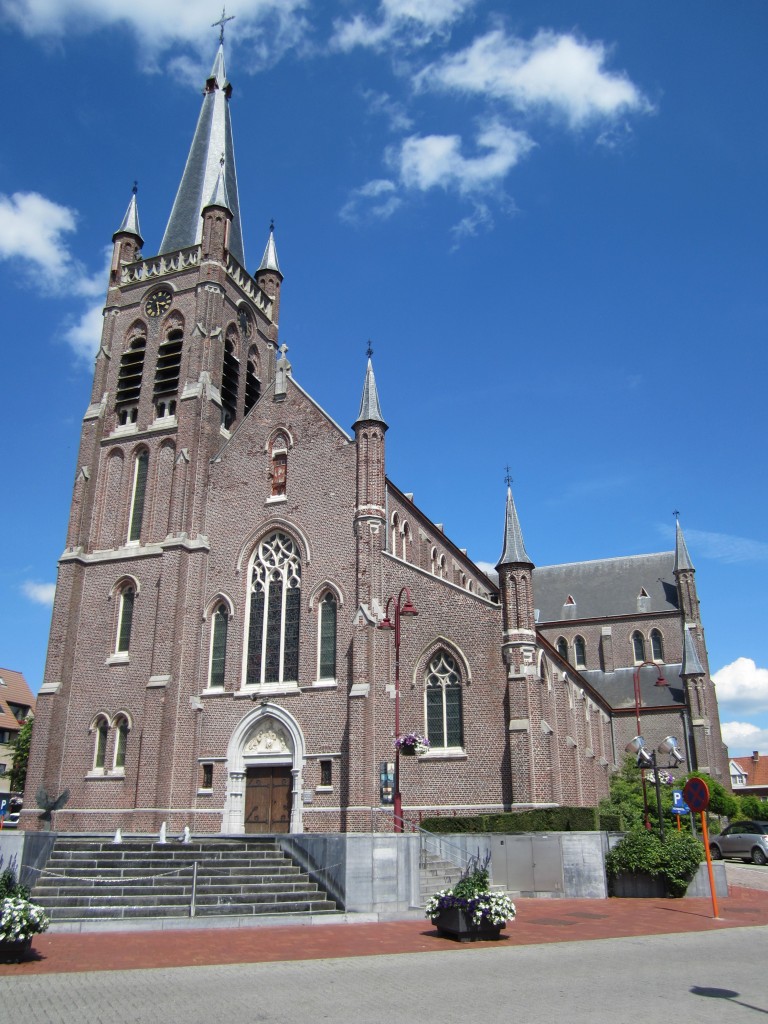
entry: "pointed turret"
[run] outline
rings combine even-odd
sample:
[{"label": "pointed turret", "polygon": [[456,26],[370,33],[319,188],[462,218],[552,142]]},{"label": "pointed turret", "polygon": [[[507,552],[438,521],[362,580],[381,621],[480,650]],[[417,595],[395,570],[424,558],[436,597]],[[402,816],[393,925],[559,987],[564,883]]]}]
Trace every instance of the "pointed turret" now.
[{"label": "pointed turret", "polygon": [[110,287],[120,283],[122,265],[135,261],[139,256],[143,241],[140,230],[136,195],[138,186],[134,183],[131,198],[124,216],[119,227],[112,237],[113,245],[113,252],[110,271]]},{"label": "pointed turret", "polygon": [[677,572],[682,570],[695,571],[688,552],[684,536],[680,523],[679,518],[676,518],[676,525],[675,560],[674,571]]},{"label": "pointed turret", "polygon": [[504,545],[503,552],[497,565],[497,570],[504,565],[527,565],[533,567],[533,564],[525,549],[522,533],[510,485],[508,484],[505,520]]},{"label": "pointed turret", "polygon": [[226,210],[232,212],[229,198],[227,192],[223,157],[220,162],[220,169],[213,192],[204,208],[214,207],[218,207]]},{"label": "pointed turret", "polygon": [[685,623],[699,623],[699,604],[696,587],[694,567],[689,555],[679,519],[676,519],[676,532],[674,573],[678,589],[680,606]]},{"label": "pointed turret", "polygon": [[131,198],[125,214],[119,227],[113,236],[113,241],[115,241],[119,235],[130,235],[138,239],[139,243],[139,248],[143,243],[139,223],[137,200],[137,187],[134,185]]},{"label": "pointed turret", "polygon": [[[241,265],[245,265],[229,103],[231,87],[226,78],[223,48],[220,44],[210,75],[205,84],[203,103],[181,181],[159,251],[163,254],[201,243],[203,231],[202,211],[211,204],[213,195],[226,196],[226,207],[233,215],[228,237],[228,250]],[[221,173],[223,189],[219,189],[218,180]]]},{"label": "pointed turret", "polygon": [[273,311],[272,318],[274,323],[279,323],[280,292],[283,276],[279,266],[274,236],[274,220],[270,225],[268,239],[260,265],[255,275],[255,279],[260,288],[273,300]]},{"label": "pointed turret", "polygon": [[382,425],[384,430],[389,429],[382,415],[371,359],[369,355],[358,417],[353,426],[354,431],[363,423],[378,423]]}]

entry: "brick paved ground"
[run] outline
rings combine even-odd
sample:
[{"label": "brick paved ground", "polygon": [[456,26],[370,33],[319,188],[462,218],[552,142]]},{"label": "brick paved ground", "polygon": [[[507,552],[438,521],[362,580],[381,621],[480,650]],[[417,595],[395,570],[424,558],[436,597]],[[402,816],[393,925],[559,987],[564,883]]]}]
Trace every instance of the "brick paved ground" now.
[{"label": "brick paved ground", "polygon": [[[427,920],[410,920],[360,924],[325,924],[133,932],[87,933],[46,933],[35,938],[32,958],[20,964],[0,965],[0,975],[32,976],[37,974],[328,959],[385,954],[470,949],[495,944],[491,943],[460,944],[440,937]],[[508,946],[721,930],[747,926],[768,925],[768,891],[732,885],[730,898],[720,901],[720,920],[714,920],[711,902],[705,899],[663,900],[650,899],[564,900],[524,899],[518,901],[518,916],[498,941]]]}]

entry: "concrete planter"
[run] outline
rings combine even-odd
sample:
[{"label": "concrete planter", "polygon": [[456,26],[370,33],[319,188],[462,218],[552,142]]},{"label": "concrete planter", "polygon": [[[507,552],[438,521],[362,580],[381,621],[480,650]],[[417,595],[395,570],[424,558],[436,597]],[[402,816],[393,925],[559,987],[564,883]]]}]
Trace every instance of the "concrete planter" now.
[{"label": "concrete planter", "polygon": [[627,873],[617,876],[611,880],[612,896],[620,898],[663,898],[667,896],[666,885],[663,877],[653,876],[643,872],[637,873]]}]

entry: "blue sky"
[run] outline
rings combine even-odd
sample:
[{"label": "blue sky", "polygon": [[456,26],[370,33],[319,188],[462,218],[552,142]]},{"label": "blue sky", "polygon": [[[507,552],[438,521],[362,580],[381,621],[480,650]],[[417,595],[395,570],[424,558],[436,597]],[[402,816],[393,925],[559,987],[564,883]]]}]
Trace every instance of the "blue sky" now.
[{"label": "blue sky", "polygon": [[[226,46],[246,259],[255,270],[273,217],[284,282],[280,327],[296,377],[339,422],[349,427],[356,417],[369,337],[388,434],[388,473],[475,560],[495,563],[501,550],[506,466],[510,466],[527,549],[541,565],[670,548],[678,508],[697,576],[712,670],[716,672],[724,730],[733,754],[768,748],[768,643],[763,596],[768,563],[765,404],[768,138],[763,127],[768,6],[753,0],[725,5],[663,0],[565,3],[555,0],[230,0]],[[81,419],[89,399],[92,363],[106,282],[105,257],[136,178],[145,254],[156,252],[180,177],[216,44],[217,4],[195,0],[0,0],[6,95],[0,165],[0,286],[7,365],[0,381],[7,488],[1,507],[7,544],[0,572],[1,664],[22,671],[36,692],[41,684],[57,559],[63,548]]]}]

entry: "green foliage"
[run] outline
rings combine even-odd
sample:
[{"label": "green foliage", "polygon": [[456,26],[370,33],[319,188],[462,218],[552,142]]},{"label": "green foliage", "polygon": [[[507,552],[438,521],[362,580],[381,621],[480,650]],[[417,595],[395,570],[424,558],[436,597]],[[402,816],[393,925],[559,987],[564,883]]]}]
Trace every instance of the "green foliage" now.
[{"label": "green foliage", "polygon": [[738,818],[754,819],[759,820],[768,820],[768,803],[753,794],[749,794],[737,798],[738,804],[738,810],[737,814]]},{"label": "green foliage", "polygon": [[709,790],[710,798],[708,810],[710,814],[722,815],[732,819],[739,814],[739,801],[719,782],[705,773],[698,771],[693,771],[686,776],[686,780],[693,777],[697,777],[704,780]]},{"label": "green foliage", "polygon": [[29,899],[30,891],[28,888],[17,881],[14,871],[10,868],[6,868],[0,875],[0,899],[11,898],[16,898]]},{"label": "green foliage", "polygon": [[4,775],[10,779],[10,791],[15,792],[23,792],[25,785],[30,750],[33,721],[33,716],[29,715],[24,722],[10,745],[13,752],[13,759],[11,767]]},{"label": "green foliage", "polygon": [[663,844],[657,832],[636,825],[606,856],[606,871],[610,880],[622,874],[644,873],[655,877],[660,876],[664,879],[668,894],[675,897],[684,896],[688,886],[704,856],[703,845],[688,832],[674,830],[666,833],[666,838]]},{"label": "green foliage", "polygon": [[425,818],[421,824],[426,831],[436,833],[499,833],[508,835],[531,832],[574,831],[593,831],[608,827],[602,824],[597,808],[584,808],[558,807],[514,813],[487,814],[469,817],[445,816]]}]

